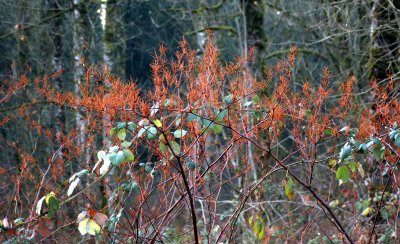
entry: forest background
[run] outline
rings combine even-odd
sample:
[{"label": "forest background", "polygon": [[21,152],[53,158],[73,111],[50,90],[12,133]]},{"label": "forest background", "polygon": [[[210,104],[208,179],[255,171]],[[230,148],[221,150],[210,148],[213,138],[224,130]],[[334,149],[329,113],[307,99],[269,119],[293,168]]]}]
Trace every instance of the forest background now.
[{"label": "forest background", "polygon": [[69,0],[0,0],[0,196],[1,240],[11,242],[48,242],[109,241],[151,243],[233,242],[310,243],[395,243],[399,241],[399,137],[400,110],[398,98],[400,66],[400,2],[393,0],[312,0],[308,1],[256,0]]}]

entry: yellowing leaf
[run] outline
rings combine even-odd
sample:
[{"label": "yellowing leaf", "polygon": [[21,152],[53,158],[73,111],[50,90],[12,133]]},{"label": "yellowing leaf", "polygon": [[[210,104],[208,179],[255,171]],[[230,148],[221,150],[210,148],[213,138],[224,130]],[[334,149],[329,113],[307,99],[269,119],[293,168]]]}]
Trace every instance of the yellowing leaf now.
[{"label": "yellowing leaf", "polygon": [[287,181],[283,181],[283,185],[284,187],[285,193],[289,200],[292,200],[294,196],[294,191],[293,186],[294,188],[294,183],[291,177],[290,178],[289,176]]},{"label": "yellowing leaf", "polygon": [[91,235],[95,235],[101,231],[101,228],[99,224],[98,224],[93,220],[89,218],[87,218],[83,220],[79,223],[78,231],[83,235],[87,234],[87,233]]},{"label": "yellowing leaf", "polygon": [[78,223],[78,224],[87,217],[87,213],[89,212],[86,211],[81,212],[77,217],[77,219],[76,223]]},{"label": "yellowing leaf", "polygon": [[49,205],[49,201],[51,197],[55,197],[55,193],[54,192],[50,192],[50,193],[46,195],[45,200],[47,205]]},{"label": "yellowing leaf", "polygon": [[253,234],[257,236],[260,240],[264,237],[265,233],[265,224],[261,217],[257,217],[257,219],[253,222],[252,226]]},{"label": "yellowing leaf", "polygon": [[153,122],[155,126],[160,127],[162,127],[162,122],[160,120],[156,119],[153,121]]},{"label": "yellowing leaf", "polygon": [[363,216],[367,216],[374,212],[374,209],[371,207],[367,207],[362,213]]}]

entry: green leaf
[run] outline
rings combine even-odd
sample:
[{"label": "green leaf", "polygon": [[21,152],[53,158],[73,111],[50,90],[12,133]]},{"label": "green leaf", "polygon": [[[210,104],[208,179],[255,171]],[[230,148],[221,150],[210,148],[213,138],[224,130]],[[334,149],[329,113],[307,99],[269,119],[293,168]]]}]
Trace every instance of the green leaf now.
[{"label": "green leaf", "polygon": [[339,200],[335,199],[337,200],[331,200],[333,201],[329,202],[329,207],[334,208],[336,208],[338,206],[339,202]]},{"label": "green leaf", "polygon": [[196,166],[195,162],[194,162],[190,159],[188,157],[186,165],[190,170],[194,170]]},{"label": "green leaf", "polygon": [[213,129],[215,130],[213,131],[217,134],[221,133],[223,128],[221,125],[217,124],[216,124]]},{"label": "green leaf", "polygon": [[162,143],[160,143],[159,146],[160,151],[163,153],[165,153],[167,149],[166,145]]},{"label": "green leaf", "polygon": [[397,136],[395,140],[395,143],[397,147],[400,147],[400,136]]},{"label": "green leaf", "polygon": [[190,122],[195,120],[199,122],[199,123],[201,122],[201,118],[198,116],[192,113],[189,113],[187,117],[187,121]]},{"label": "green leaf", "polygon": [[357,145],[356,143],[356,147],[360,153],[362,153],[366,151],[367,149],[367,145],[363,143],[358,143]]},{"label": "green leaf", "polygon": [[126,130],[127,129],[123,128],[119,130],[117,134],[117,136],[121,141],[125,140],[126,136]]},{"label": "green leaf", "polygon": [[345,183],[349,181],[350,177],[350,171],[347,166],[342,166],[340,167],[339,167],[336,173],[336,177],[339,181],[339,184]]},{"label": "green leaf", "polygon": [[154,127],[149,127],[147,130],[147,134],[146,134],[148,139],[152,139],[156,138],[157,133],[157,129]]},{"label": "green leaf", "polygon": [[312,116],[313,115],[312,111],[308,110],[306,110],[305,115],[307,118]]},{"label": "green leaf", "polygon": [[260,97],[259,99],[258,95],[254,95],[252,99],[252,100],[254,103],[258,103],[260,101]]},{"label": "green leaf", "polygon": [[36,212],[39,216],[41,213],[41,209],[44,201],[46,197],[47,196],[43,196],[38,202],[36,208]]},{"label": "green leaf", "polygon": [[349,130],[349,133],[354,136],[357,135],[358,131],[358,129],[357,128],[353,128]]},{"label": "green leaf", "polygon": [[175,138],[183,138],[187,133],[187,131],[182,129],[177,129],[179,130],[176,130],[173,134]]},{"label": "green leaf", "polygon": [[333,168],[334,167],[336,166],[337,162],[337,160],[333,159],[329,159],[328,162],[329,167]]},{"label": "green leaf", "polygon": [[233,94],[230,94],[224,97],[224,102],[229,105],[230,104],[232,103],[233,98]]},{"label": "green leaf", "polygon": [[98,151],[97,156],[98,160],[99,160],[103,159],[106,155],[106,152],[104,151]]},{"label": "green leaf", "polygon": [[154,125],[160,128],[161,126],[162,128],[162,122],[158,119],[154,119],[156,120],[153,120]]},{"label": "green leaf", "polygon": [[216,113],[217,115],[215,119],[218,121],[222,121],[228,114],[228,110],[226,109],[225,109],[221,111],[217,111]]},{"label": "green leaf", "polygon": [[148,174],[149,173],[152,171],[152,167],[147,165],[145,166],[145,170]]},{"label": "green leaf", "polygon": [[127,191],[131,191],[135,193],[137,193],[139,190],[139,184],[137,182],[133,181],[134,182],[131,182],[127,184],[124,185],[124,190]]},{"label": "green leaf", "polygon": [[137,127],[136,123],[130,122],[128,122],[128,129],[133,132],[134,131],[135,131]]},{"label": "green leaf", "polygon": [[180,145],[176,142],[175,141],[171,141],[169,142],[173,152],[175,155],[179,155],[181,150],[181,149]]},{"label": "green leaf", "polygon": [[324,130],[324,134],[327,136],[332,136],[333,134],[333,129],[329,128],[328,128]]},{"label": "green leaf", "polygon": [[373,150],[373,155],[376,160],[379,161],[383,159],[385,148],[384,146],[376,146]]},{"label": "green leaf", "polygon": [[342,161],[349,157],[351,154],[351,146],[347,141],[346,143],[342,148],[340,152],[340,160]]},{"label": "green leaf", "polygon": [[113,127],[110,131],[110,134],[111,136],[114,135],[117,130],[118,129],[114,127],[114,129]]},{"label": "green leaf", "polygon": [[381,145],[381,140],[380,142],[379,138],[373,137],[375,138],[372,138],[373,143],[377,145]]},{"label": "green leaf", "polygon": [[129,148],[132,144],[132,142],[124,141],[121,143],[121,147],[125,148]]},{"label": "green leaf", "polygon": [[134,159],[134,154],[128,149],[124,149],[123,152],[125,159],[125,161],[133,161]]},{"label": "green leaf", "polygon": [[117,127],[119,129],[125,128],[126,126],[126,122],[118,122]]},{"label": "green leaf", "polygon": [[287,181],[285,181],[284,186],[285,193],[289,200],[292,200],[294,196],[294,192],[293,187],[294,189],[294,183],[291,177],[288,177]]},{"label": "green leaf", "polygon": [[358,163],[352,160],[349,162],[349,165],[351,172],[355,173],[357,171],[358,167]]},{"label": "green leaf", "polygon": [[203,121],[202,121],[205,128],[213,129],[213,128],[215,124],[211,121],[207,119],[203,119]]},{"label": "green leaf", "polygon": [[56,198],[54,193],[52,191],[51,193],[46,195],[46,204],[47,204],[49,209],[47,214],[49,218],[53,218],[55,216],[56,212],[57,211],[59,207],[59,203],[57,198]]},{"label": "green leaf", "polygon": [[87,169],[83,169],[85,170],[82,170],[79,172],[77,174],[78,177],[82,177],[86,176],[89,172]]},{"label": "green leaf", "polygon": [[95,234],[100,233],[101,229],[100,225],[98,224],[93,220],[89,218],[86,218],[80,222],[79,223],[78,229],[82,236],[83,235],[88,234],[93,235],[97,235]]},{"label": "green leaf", "polygon": [[73,192],[79,183],[80,182],[80,178],[76,178],[69,186],[67,191],[67,195],[68,197],[72,195]]},{"label": "green leaf", "polygon": [[264,237],[265,233],[265,224],[263,220],[259,217],[254,221],[253,220],[253,224],[252,228],[254,235],[256,235],[260,240]]},{"label": "green leaf", "polygon": [[146,129],[145,128],[141,128],[138,133],[137,136],[139,138],[143,137],[142,136],[146,131]]},{"label": "green leaf", "polygon": [[115,154],[115,153],[109,157],[111,162],[114,166],[118,166],[123,162],[125,158],[124,153],[123,151],[119,151],[119,152]]},{"label": "green leaf", "polygon": [[372,207],[368,207],[364,209],[362,213],[362,215],[366,217],[370,215],[370,214],[374,212],[374,209]]}]

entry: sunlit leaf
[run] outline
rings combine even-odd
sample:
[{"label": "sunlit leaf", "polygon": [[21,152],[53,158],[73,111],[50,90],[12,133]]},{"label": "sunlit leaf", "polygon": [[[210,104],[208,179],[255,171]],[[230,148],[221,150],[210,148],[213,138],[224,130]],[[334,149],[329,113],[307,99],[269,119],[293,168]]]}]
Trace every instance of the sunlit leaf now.
[{"label": "sunlit leaf", "polygon": [[113,136],[117,130],[117,128],[112,128],[110,131],[110,135]]},{"label": "sunlit leaf", "polygon": [[80,182],[80,178],[76,178],[69,186],[67,193],[68,197],[72,195],[73,192],[79,183]]},{"label": "sunlit leaf", "polygon": [[118,122],[117,124],[117,128],[120,129],[127,127],[126,126],[126,122]]},{"label": "sunlit leaf", "polygon": [[345,183],[349,181],[350,177],[350,171],[348,167],[346,166],[343,166],[339,167],[336,173],[336,177],[339,181],[339,184]]},{"label": "sunlit leaf", "polygon": [[36,212],[39,216],[41,213],[41,211],[42,205],[46,197],[44,195],[38,202],[36,208]]},{"label": "sunlit leaf", "polygon": [[121,147],[125,148],[129,148],[132,144],[132,142],[125,141],[121,143]]},{"label": "sunlit leaf", "polygon": [[76,223],[78,223],[78,224],[88,216],[88,211],[84,211],[80,213],[77,217]]},{"label": "sunlit leaf", "polygon": [[81,178],[81,177],[85,177],[88,173],[89,175],[89,171],[86,169],[82,170],[81,171],[77,173],[77,176]]},{"label": "sunlit leaf", "polygon": [[340,160],[342,161],[349,157],[351,154],[351,146],[347,141],[346,143],[342,148],[340,152]]},{"label": "sunlit leaf", "polygon": [[110,167],[111,163],[110,159],[108,158],[110,157],[105,157],[104,160],[104,162],[101,168],[100,169],[100,175],[103,175],[107,173]]},{"label": "sunlit leaf", "polygon": [[154,127],[149,127],[147,130],[147,138],[150,139],[156,138],[157,133],[157,129]]},{"label": "sunlit leaf", "polygon": [[358,167],[358,163],[352,160],[349,162],[349,165],[351,172],[355,173],[357,171]]},{"label": "sunlit leaf", "polygon": [[101,229],[100,225],[98,224],[93,220],[89,218],[87,218],[79,222],[79,226],[78,229],[82,236],[83,235],[88,234],[93,235],[97,235],[95,234],[100,233]]},{"label": "sunlit leaf", "polygon": [[333,200],[329,202],[329,207],[334,208],[336,208],[338,206],[339,202],[339,200],[335,199],[337,200]]},{"label": "sunlit leaf", "polygon": [[187,131],[182,129],[179,129],[177,130],[173,133],[175,138],[183,138],[187,133]]},{"label": "sunlit leaf", "polygon": [[260,240],[264,237],[265,233],[265,224],[263,220],[259,217],[258,217],[253,221],[252,222],[252,228],[254,235],[256,235]]},{"label": "sunlit leaf", "polygon": [[213,129],[216,134],[218,134],[222,132],[223,127],[221,125],[217,124],[216,124]]},{"label": "sunlit leaf", "polygon": [[141,128],[138,133],[137,136],[139,138],[143,137],[142,136],[146,131],[146,129],[145,128]]},{"label": "sunlit leaf", "polygon": [[362,213],[363,216],[367,217],[368,216],[374,212],[374,209],[372,207],[368,207],[364,209]]},{"label": "sunlit leaf", "polygon": [[337,160],[333,159],[329,159],[328,162],[329,167],[333,168],[334,167],[336,166],[337,162]]},{"label": "sunlit leaf", "polygon": [[154,119],[156,120],[153,120],[154,125],[158,127],[162,127],[162,122],[158,119]]},{"label": "sunlit leaf", "polygon": [[117,134],[117,136],[121,141],[125,140],[126,136],[126,130],[127,129],[123,128],[119,130]]},{"label": "sunlit leaf", "polygon": [[110,156],[110,160],[111,162],[114,166],[118,166],[124,161],[125,157],[123,151],[118,151],[117,153]]},{"label": "sunlit leaf", "polygon": [[250,106],[253,102],[254,101],[248,101],[244,103],[244,107],[246,107]]},{"label": "sunlit leaf", "polygon": [[229,105],[230,104],[232,103],[233,98],[233,94],[230,94],[224,97],[224,99],[225,103]]},{"label": "sunlit leaf", "polygon": [[53,192],[51,192],[45,196],[45,200],[47,205],[49,205],[50,201],[51,196],[52,197],[55,197],[55,193]]},{"label": "sunlit leaf", "polygon": [[132,161],[134,160],[134,156],[132,152],[128,149],[124,149],[123,152],[124,156],[126,161]]},{"label": "sunlit leaf", "polygon": [[175,155],[179,155],[181,150],[181,147],[180,146],[177,142],[173,141],[168,142],[170,143],[172,150],[173,151]]},{"label": "sunlit leaf", "polygon": [[[56,212],[57,211],[59,207],[59,203],[58,200],[53,192],[52,192],[46,195],[46,204],[47,204],[49,209],[47,215],[49,218],[53,218],[55,216]],[[78,177],[77,179],[79,179]]]},{"label": "sunlit leaf", "polygon": [[106,155],[106,152],[104,151],[98,151],[97,154],[98,161],[99,160],[103,159]]}]

